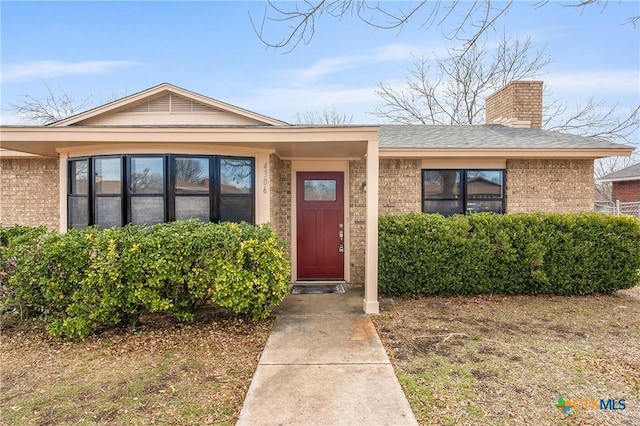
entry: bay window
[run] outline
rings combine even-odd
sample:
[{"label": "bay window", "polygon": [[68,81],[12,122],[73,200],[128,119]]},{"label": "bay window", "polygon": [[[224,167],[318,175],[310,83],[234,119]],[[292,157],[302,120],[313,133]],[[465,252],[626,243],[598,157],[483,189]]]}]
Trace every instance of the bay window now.
[{"label": "bay window", "polygon": [[101,229],[123,225],[127,223],[149,225],[182,219],[197,218],[203,221],[229,221],[254,223],[254,180],[255,170],[253,158],[212,156],[166,155],[124,155],[120,156],[102,156],[69,159],[68,164],[69,175],[68,196],[68,228],[82,229],[95,224]]}]

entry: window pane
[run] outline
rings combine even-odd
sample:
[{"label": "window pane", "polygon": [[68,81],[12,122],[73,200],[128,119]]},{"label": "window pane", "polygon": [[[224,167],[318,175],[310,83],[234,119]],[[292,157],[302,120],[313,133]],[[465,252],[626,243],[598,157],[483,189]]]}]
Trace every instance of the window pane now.
[{"label": "window pane", "polygon": [[423,202],[423,213],[439,213],[445,216],[449,216],[458,213],[462,213],[461,200],[436,200],[425,199]]},{"label": "window pane", "polygon": [[492,171],[470,170],[467,173],[467,198],[476,200],[481,199],[492,199],[501,198],[503,193],[503,171]]},{"label": "window pane", "polygon": [[121,166],[121,158],[97,158],[95,161],[95,193],[99,195],[102,194],[121,194],[121,181],[122,177]]},{"label": "window pane", "polygon": [[71,174],[70,185],[70,189],[69,193],[74,195],[77,194],[88,194],[88,160],[76,160],[70,162],[70,170]]},{"label": "window pane", "polygon": [[131,159],[130,184],[130,189],[132,194],[162,194],[164,191],[164,159],[161,157],[150,157],[144,158],[136,157]]},{"label": "window pane", "polygon": [[336,201],[336,180],[304,180],[304,201]]},{"label": "window pane", "polygon": [[221,194],[251,194],[253,186],[253,160],[240,158],[222,158],[220,162]]},{"label": "window pane", "polygon": [[457,170],[425,170],[423,173],[423,190],[424,198],[431,199],[455,199],[460,197],[460,192],[461,171]]},{"label": "window pane", "polygon": [[165,221],[164,210],[164,197],[154,197],[131,197],[131,223],[135,225],[150,225],[158,223],[162,223]]},{"label": "window pane", "polygon": [[176,158],[175,163],[175,188],[177,193],[208,193],[210,180],[209,171],[209,160],[205,158]]},{"label": "window pane", "polygon": [[175,196],[175,212],[176,220],[184,220],[192,218],[197,218],[204,222],[210,222],[210,201],[209,197],[197,196]]},{"label": "window pane", "polygon": [[88,204],[88,197],[69,197],[69,227],[73,229],[87,229],[89,221]]},{"label": "window pane", "polygon": [[475,200],[467,202],[467,213],[478,212],[488,212],[503,213],[503,204],[502,200]]},{"label": "window pane", "polygon": [[95,224],[101,229],[122,226],[121,212],[121,197],[96,197],[95,202]]},{"label": "window pane", "polygon": [[220,196],[220,211],[221,221],[241,222],[244,221],[249,223],[253,223],[253,197],[247,196]]}]

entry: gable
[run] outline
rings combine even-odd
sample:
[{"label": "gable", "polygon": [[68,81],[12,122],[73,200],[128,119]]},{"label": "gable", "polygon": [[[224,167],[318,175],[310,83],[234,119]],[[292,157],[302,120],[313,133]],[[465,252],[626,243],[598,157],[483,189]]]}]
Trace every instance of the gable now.
[{"label": "gable", "polygon": [[164,83],[141,92],[52,124],[51,127],[74,126],[239,126],[272,125],[286,125],[287,123],[262,115]]},{"label": "gable", "polygon": [[227,111],[169,92],[133,105],[120,111],[87,119],[77,124],[86,125],[168,125],[264,125],[265,123],[254,119]]}]

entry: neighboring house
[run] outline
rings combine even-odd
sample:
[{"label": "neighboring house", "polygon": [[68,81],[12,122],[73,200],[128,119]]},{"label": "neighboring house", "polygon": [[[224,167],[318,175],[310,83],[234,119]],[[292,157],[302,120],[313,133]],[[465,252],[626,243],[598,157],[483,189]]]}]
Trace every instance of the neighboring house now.
[{"label": "neighboring house", "polygon": [[627,202],[640,202],[640,163],[638,163],[606,175],[597,180],[601,182],[611,182],[612,186],[612,201]]},{"label": "neighboring house", "polygon": [[611,182],[611,201],[606,203],[597,203],[602,207],[606,207],[607,210],[616,214],[628,214],[640,217],[640,163],[638,163],[606,175],[597,180],[600,182]]},{"label": "neighboring house", "polygon": [[126,223],[147,224],[194,217],[212,221],[270,222],[291,251],[293,281],[340,281],[365,284],[364,312],[377,314],[378,215],[387,213],[440,212],[446,214],[485,211],[502,213],[541,211],[570,212],[592,210],[594,201],[593,161],[601,157],[630,155],[634,148],[599,140],[541,130],[542,114],[542,82],[513,82],[487,99],[487,125],[447,126],[387,125],[316,126],[292,125],[165,83],[47,126],[4,126],[0,128],[0,222],[4,224],[44,225],[59,229],[120,226]]}]

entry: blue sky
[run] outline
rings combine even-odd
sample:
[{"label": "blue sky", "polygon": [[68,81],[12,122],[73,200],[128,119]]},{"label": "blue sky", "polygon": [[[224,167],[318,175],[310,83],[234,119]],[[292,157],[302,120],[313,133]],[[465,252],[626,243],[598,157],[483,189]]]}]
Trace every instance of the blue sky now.
[{"label": "blue sky", "polygon": [[[9,105],[20,103],[24,94],[43,98],[48,84],[55,93],[61,88],[79,100],[91,96],[93,106],[166,82],[285,121],[293,121],[296,113],[332,108],[353,115],[355,123],[376,123],[382,120],[367,113],[381,102],[374,92],[379,83],[401,84],[415,56],[437,54],[453,44],[441,34],[448,26],[421,29],[416,20],[401,31],[375,29],[353,18],[319,20],[314,37],[308,45],[301,45],[291,52],[266,48],[253,31],[249,16],[260,19],[266,4],[261,2],[20,2],[1,1],[1,111],[3,124],[18,124]],[[626,109],[640,102],[640,29],[624,23],[631,16],[640,15],[640,1],[610,2],[603,11],[601,5],[584,9],[566,8],[553,1],[536,10],[533,2],[517,2],[487,35],[487,42],[495,41],[505,32],[507,36],[531,36],[536,48],[545,48],[552,62],[539,77],[558,98],[566,99],[572,105],[583,103],[591,96]]]}]

